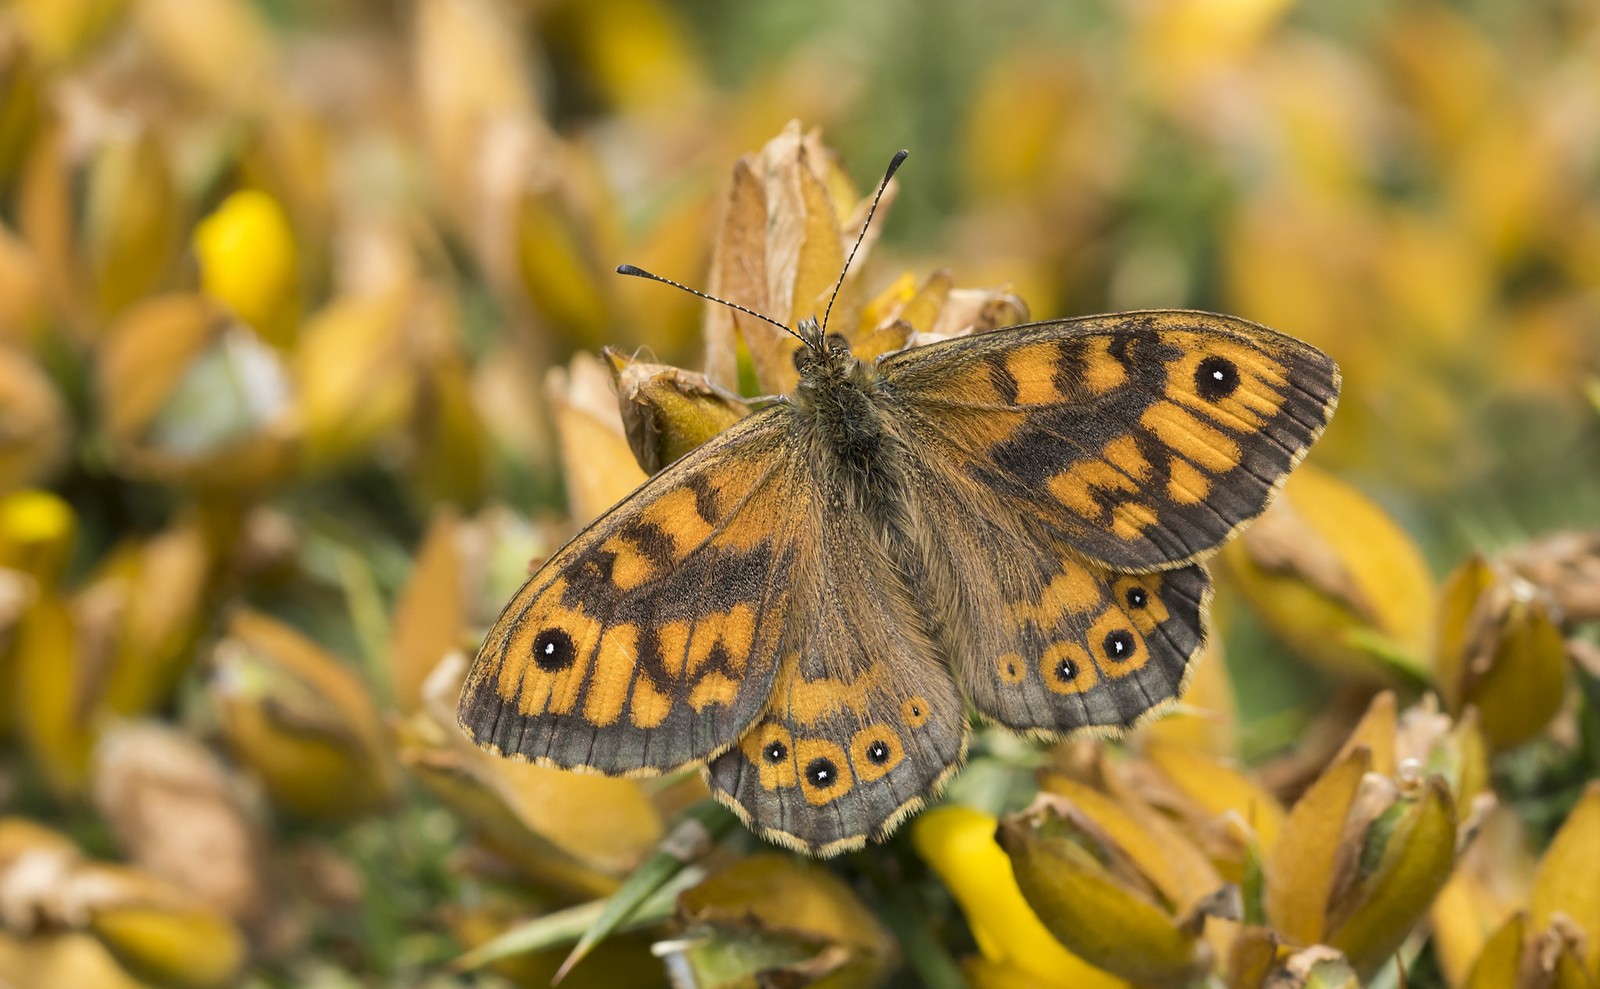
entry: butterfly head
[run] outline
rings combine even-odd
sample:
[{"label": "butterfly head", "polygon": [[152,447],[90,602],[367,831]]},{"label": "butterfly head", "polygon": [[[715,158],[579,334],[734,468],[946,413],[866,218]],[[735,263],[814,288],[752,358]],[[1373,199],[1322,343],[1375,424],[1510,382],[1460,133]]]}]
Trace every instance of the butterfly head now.
[{"label": "butterfly head", "polygon": [[800,378],[796,396],[802,401],[814,398],[825,392],[847,384],[864,384],[869,378],[867,366],[854,356],[845,337],[839,333],[827,334],[814,317],[801,321],[796,334],[804,344],[794,351],[793,359]]}]

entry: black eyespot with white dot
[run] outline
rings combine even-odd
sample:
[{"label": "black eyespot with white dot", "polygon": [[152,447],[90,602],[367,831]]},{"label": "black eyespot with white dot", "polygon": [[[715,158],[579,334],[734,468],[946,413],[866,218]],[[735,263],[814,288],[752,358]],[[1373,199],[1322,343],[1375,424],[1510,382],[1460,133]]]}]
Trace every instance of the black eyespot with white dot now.
[{"label": "black eyespot with white dot", "polygon": [[891,751],[885,740],[877,739],[868,746],[866,754],[869,761],[877,765],[883,765],[890,759]]},{"label": "black eyespot with white dot", "polygon": [[1062,658],[1056,665],[1054,671],[1057,680],[1064,683],[1072,681],[1077,677],[1079,670],[1077,664],[1067,658]]},{"label": "black eyespot with white dot", "polygon": [[788,755],[788,747],[780,740],[773,740],[766,745],[762,751],[763,756],[766,761],[773,764],[781,763]]},{"label": "black eyespot with white dot", "polygon": [[810,761],[805,769],[805,776],[812,786],[818,789],[829,789],[837,782],[838,776],[837,768],[833,761],[827,758],[819,757]]},{"label": "black eyespot with white dot", "polygon": [[565,631],[559,628],[548,628],[541,631],[535,639],[533,651],[534,661],[539,668],[547,672],[557,672],[571,666],[577,657],[573,638]]},{"label": "black eyespot with white dot", "polygon": [[1138,609],[1142,609],[1146,607],[1148,603],[1148,593],[1144,588],[1135,586],[1128,589],[1125,595],[1125,600],[1129,608]]},{"label": "black eyespot with white dot", "polygon": [[1136,645],[1136,641],[1131,633],[1126,630],[1119,629],[1108,633],[1103,642],[1103,648],[1106,656],[1110,659],[1119,661],[1128,659],[1133,655]]},{"label": "black eyespot with white dot", "polygon": [[1238,369],[1234,362],[1225,358],[1213,355],[1201,360],[1195,371],[1195,387],[1201,398],[1210,402],[1217,402],[1230,397],[1238,388],[1241,382]]}]

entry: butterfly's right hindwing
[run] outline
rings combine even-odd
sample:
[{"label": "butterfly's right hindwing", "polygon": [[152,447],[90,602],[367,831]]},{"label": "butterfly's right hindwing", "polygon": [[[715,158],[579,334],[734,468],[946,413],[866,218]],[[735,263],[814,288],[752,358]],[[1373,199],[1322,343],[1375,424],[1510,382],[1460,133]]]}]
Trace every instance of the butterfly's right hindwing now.
[{"label": "butterfly's right hindwing", "polygon": [[545,764],[625,776],[669,771],[713,756],[731,745],[764,708],[776,673],[780,632],[791,600],[787,574],[800,541],[809,538],[803,517],[805,468],[785,441],[790,407],[777,406],[749,417],[655,476],[557,552],[516,594],[490,631],[467,677],[458,712],[459,723],[478,744],[502,754]]}]

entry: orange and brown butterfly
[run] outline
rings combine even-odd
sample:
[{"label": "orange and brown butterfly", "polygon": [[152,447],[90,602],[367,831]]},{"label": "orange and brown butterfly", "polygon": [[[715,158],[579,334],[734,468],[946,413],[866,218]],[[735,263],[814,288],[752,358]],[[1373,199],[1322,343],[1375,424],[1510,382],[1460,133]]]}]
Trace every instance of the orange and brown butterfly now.
[{"label": "orange and brown butterfly", "polygon": [[1124,730],[1176,701],[1204,640],[1210,582],[1202,561],[1257,514],[1330,420],[1340,387],[1338,367],[1318,349],[1243,319],[1201,312],[1147,311],[1026,324],[860,360],[813,317],[793,329],[798,386],[654,475],[550,558],[514,596],[486,638],[463,688],[458,721],[476,743],[510,758],[613,775],[653,775],[702,764],[711,790],[766,839],[824,857],[882,838],[938,790],[965,757],[969,710],[1016,731],[1053,737]]}]

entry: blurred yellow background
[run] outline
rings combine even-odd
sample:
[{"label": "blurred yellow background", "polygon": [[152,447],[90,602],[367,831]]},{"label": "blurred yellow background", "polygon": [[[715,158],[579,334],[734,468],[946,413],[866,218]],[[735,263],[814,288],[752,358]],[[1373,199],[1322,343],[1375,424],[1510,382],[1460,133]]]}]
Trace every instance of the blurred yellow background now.
[{"label": "blurred yellow background", "polygon": [[[623,261],[708,289],[730,173],[795,121],[838,155],[831,191],[844,215],[900,147],[912,151],[856,282],[868,303],[951,285],[1015,296],[1035,319],[1139,308],[1199,307],[1253,319],[1322,347],[1344,368],[1342,405],[1288,501],[1314,548],[1284,568],[1243,543],[1230,559],[1218,615],[1232,680],[1215,683],[1229,752],[1259,763],[1301,743],[1314,753],[1265,777],[1288,800],[1325,764],[1378,687],[1439,691],[1452,716],[1477,703],[1497,752],[1534,742],[1496,777],[1540,837],[1555,829],[1596,767],[1594,698],[1566,688],[1587,610],[1551,572],[1591,574],[1599,550],[1526,546],[1551,530],[1600,526],[1600,7],[1586,2],[1212,0],[785,2],[602,0],[11,0],[0,9],[0,917],[0,983],[97,984],[223,985],[245,970],[261,984],[411,985],[512,920],[612,892],[697,792],[694,780],[651,787],[520,772],[458,745],[446,655],[466,654],[533,560],[639,481],[601,365],[575,356],[607,346],[689,369],[705,367],[712,314],[694,297],[613,273]],[[1468,612],[1513,585],[1467,555],[1502,552],[1554,609],[1502,602],[1508,672],[1487,691],[1462,651]],[[7,865],[44,847],[96,875],[135,916],[32,902],[4,885]],[[186,792],[235,878],[218,886],[157,831]],[[634,934],[593,964],[660,977]],[[1327,696],[1353,693],[1331,744],[1309,742]],[[1464,986],[1466,962],[1442,960],[1411,984]],[[974,945],[945,896],[954,955]],[[894,969],[874,940],[863,982]],[[501,975],[536,985],[555,962]],[[990,813],[1018,809],[1011,777]],[[827,903],[835,880],[804,875]]]}]

